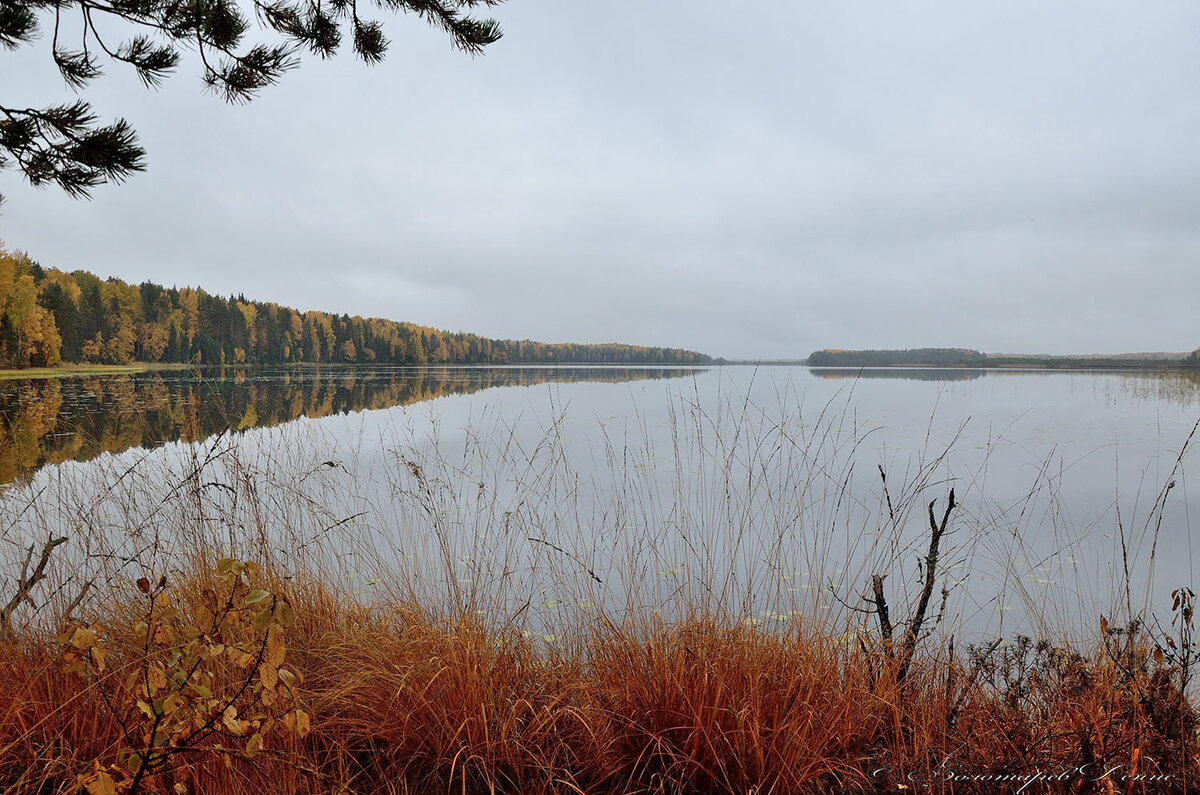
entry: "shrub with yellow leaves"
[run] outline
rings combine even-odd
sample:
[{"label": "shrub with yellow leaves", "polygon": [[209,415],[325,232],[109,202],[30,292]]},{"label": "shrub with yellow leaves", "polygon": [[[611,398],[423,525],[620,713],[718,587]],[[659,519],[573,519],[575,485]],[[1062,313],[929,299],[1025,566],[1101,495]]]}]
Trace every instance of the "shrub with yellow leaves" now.
[{"label": "shrub with yellow leaves", "polygon": [[228,763],[265,753],[271,732],[289,732],[301,738],[310,731],[310,717],[298,707],[295,688],[300,675],[284,667],[286,654],[285,636],[293,618],[289,600],[261,587],[262,573],[256,563],[226,558],[217,563],[214,583],[189,599],[175,591],[164,576],[153,586],[148,578],[137,580],[142,618],[134,627],[137,646],[118,663],[117,651],[108,649],[102,624],[71,627],[59,637],[63,670],[91,680],[120,726],[126,743],[115,763],[103,767],[98,763],[77,779],[77,788],[93,795],[133,795],[147,790],[151,776],[178,793],[186,790],[181,782],[189,766],[208,755],[218,754]]}]

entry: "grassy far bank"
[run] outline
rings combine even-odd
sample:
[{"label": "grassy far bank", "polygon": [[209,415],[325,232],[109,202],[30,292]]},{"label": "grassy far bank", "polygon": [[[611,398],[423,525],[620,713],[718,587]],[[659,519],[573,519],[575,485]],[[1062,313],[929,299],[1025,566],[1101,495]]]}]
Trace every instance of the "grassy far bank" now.
[{"label": "grassy far bank", "polygon": [[0,369],[0,380],[39,378],[56,378],[78,376],[118,375],[152,371],[177,370],[191,369],[192,365],[175,363],[137,363],[126,365],[85,364],[73,363],[47,367],[35,367],[20,369]]}]

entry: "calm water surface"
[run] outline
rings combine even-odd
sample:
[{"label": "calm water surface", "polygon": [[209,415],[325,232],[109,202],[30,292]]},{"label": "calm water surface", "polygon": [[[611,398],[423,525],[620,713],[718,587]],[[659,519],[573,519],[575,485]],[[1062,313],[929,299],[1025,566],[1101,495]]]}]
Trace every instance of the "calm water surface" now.
[{"label": "calm water surface", "polygon": [[[852,617],[871,573],[886,573],[894,612],[918,589],[930,501],[939,515],[953,486],[958,503],[942,559],[946,625],[986,633],[1049,627],[1058,632],[1094,625],[1100,614],[1162,613],[1172,587],[1196,584],[1187,442],[1200,414],[1200,381],[1179,373],[910,370],[836,371],[786,367],[680,368],[498,368],[274,370],[199,378],[192,373],[0,383],[0,479],[9,484],[0,503],[10,561],[18,565],[24,546],[52,532],[71,533],[88,560],[145,562],[181,539],[170,534],[176,515],[236,552],[254,543],[293,554],[311,554],[369,595],[380,566],[402,570],[442,597],[486,599],[552,638],[555,622],[597,603],[669,610],[708,599],[766,625],[809,617]],[[188,501],[180,484],[200,470]]]}]

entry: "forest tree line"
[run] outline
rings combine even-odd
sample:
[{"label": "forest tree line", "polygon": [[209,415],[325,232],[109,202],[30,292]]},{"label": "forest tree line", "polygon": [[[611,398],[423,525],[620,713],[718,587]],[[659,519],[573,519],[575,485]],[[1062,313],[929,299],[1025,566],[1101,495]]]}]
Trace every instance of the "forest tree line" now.
[{"label": "forest tree line", "polygon": [[986,363],[988,357],[979,351],[956,348],[919,348],[899,350],[863,350],[825,349],[811,353],[806,361],[809,366],[818,367],[908,366],[980,366]]},{"label": "forest tree line", "polygon": [[135,286],[114,278],[104,280],[84,270],[69,272],[43,267],[21,252],[10,252],[0,244],[0,367],[54,366],[62,362],[125,364],[136,362],[170,362],[203,365],[310,363],[449,364],[539,364],[572,363],[637,364],[703,364],[712,361],[707,355],[681,349],[615,344],[580,344],[491,339],[468,333],[445,331],[403,322],[314,311],[302,312],[270,302],[248,300],[243,296],[224,298],[194,287],[168,288],[148,282]]}]

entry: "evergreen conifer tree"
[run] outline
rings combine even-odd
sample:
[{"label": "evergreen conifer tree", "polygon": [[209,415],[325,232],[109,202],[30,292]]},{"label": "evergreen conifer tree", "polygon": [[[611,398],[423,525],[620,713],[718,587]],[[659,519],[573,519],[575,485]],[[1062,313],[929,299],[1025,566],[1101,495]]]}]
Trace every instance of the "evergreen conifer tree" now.
[{"label": "evergreen conifer tree", "polygon": [[[361,17],[358,0],[0,0],[0,47],[14,49],[36,41],[49,44],[50,54],[67,84],[80,91],[102,73],[103,58],[130,66],[146,86],[155,86],[177,66],[182,48],[195,50],[201,59],[204,82],[231,102],[248,101],[295,66],[303,49],[325,58],[335,54],[348,34],[353,52],[367,64],[383,60],[388,44],[380,21]],[[39,108],[8,107],[0,96],[0,168],[16,166],[35,187],[54,183],[74,197],[86,197],[99,183],[118,182],[145,168],[145,154],[132,127],[122,118],[105,124],[85,100]],[[475,55],[502,36],[497,22],[472,15],[477,6],[496,6],[504,0],[375,0],[375,5],[385,12],[413,14],[444,31],[459,50]],[[258,28],[282,35],[282,43],[252,42],[250,17],[258,19]],[[61,33],[70,17],[79,33],[69,42]],[[112,39],[113,30],[122,30],[123,40]]]}]

